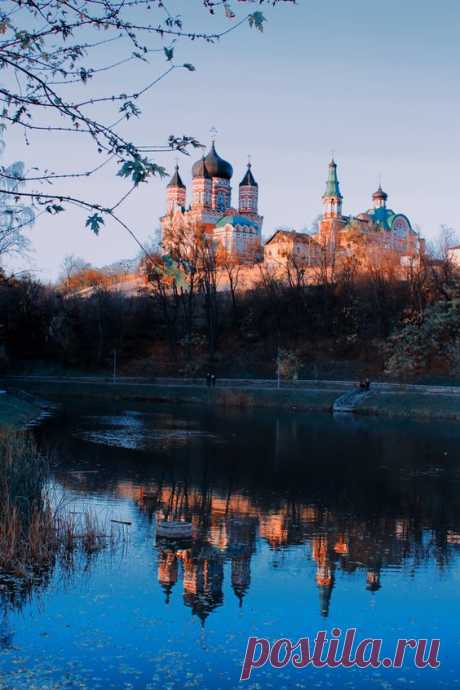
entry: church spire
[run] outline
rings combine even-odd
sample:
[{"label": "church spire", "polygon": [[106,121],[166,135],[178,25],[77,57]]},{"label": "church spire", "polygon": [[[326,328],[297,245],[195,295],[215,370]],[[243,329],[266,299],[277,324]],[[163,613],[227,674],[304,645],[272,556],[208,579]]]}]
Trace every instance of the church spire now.
[{"label": "church spire", "polygon": [[172,213],[177,210],[185,207],[186,199],[186,188],[180,176],[178,164],[176,162],[175,171],[167,185],[167,212]]},{"label": "church spire", "polygon": [[170,180],[167,186],[169,188],[176,187],[185,189],[185,186],[180,176],[179,171],[179,166],[176,162],[175,171]]},{"label": "church spire", "polygon": [[339,199],[343,198],[340,190],[339,183],[337,175],[337,165],[332,157],[329,164],[328,177],[326,184],[326,189],[323,198],[328,197],[335,197]]},{"label": "church spire", "polygon": [[258,212],[258,185],[252,173],[250,161],[247,165],[247,170],[239,185],[239,211],[243,214],[251,214],[256,215]]},{"label": "church spire", "polygon": [[251,168],[252,168],[250,161],[247,165],[247,170],[243,178],[240,183],[240,187],[244,186],[253,187],[257,187],[258,185],[254,178]]},{"label": "church spire", "polygon": [[326,182],[326,188],[322,198],[324,207],[324,218],[339,218],[342,214],[342,196],[337,175],[337,165],[334,159],[332,158],[329,164],[328,173],[328,178]]}]

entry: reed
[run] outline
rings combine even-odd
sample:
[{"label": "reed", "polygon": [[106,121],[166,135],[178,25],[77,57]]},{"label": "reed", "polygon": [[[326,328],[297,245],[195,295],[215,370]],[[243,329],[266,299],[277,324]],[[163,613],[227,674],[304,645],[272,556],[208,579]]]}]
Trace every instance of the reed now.
[{"label": "reed", "polygon": [[54,501],[49,488],[49,464],[37,449],[31,436],[23,433],[11,432],[0,436],[0,572],[23,578],[32,578],[38,573],[53,567],[59,559],[68,565],[70,557],[77,552],[90,555],[116,543],[123,538],[123,532],[115,530],[111,525],[108,530],[89,510],[77,515],[70,511],[64,500]]}]

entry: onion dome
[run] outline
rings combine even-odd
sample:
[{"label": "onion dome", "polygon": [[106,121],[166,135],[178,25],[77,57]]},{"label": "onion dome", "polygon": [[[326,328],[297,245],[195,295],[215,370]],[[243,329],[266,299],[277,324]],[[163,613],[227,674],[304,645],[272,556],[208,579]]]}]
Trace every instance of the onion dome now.
[{"label": "onion dome", "polygon": [[251,170],[251,163],[248,163],[247,167],[247,171],[245,175],[241,181],[239,186],[241,187],[243,186],[258,187],[258,185],[254,178],[252,173]]},{"label": "onion dome", "polygon": [[[230,163],[221,158],[216,151],[214,142],[213,142],[210,150],[206,157],[194,164],[192,168],[192,177],[203,177],[220,178],[230,180],[233,174],[233,169]],[[205,170],[208,174],[203,174],[203,162]]]},{"label": "onion dome", "polygon": [[171,188],[176,187],[185,189],[185,186],[180,176],[179,171],[179,167],[176,163],[175,170],[175,171],[170,180],[167,186],[169,188]]},{"label": "onion dome", "polygon": [[201,159],[194,163],[192,167],[192,178],[206,178],[210,179],[210,175],[207,169],[204,155]]},{"label": "onion dome", "polygon": [[388,195],[382,189],[380,184],[379,187],[377,191],[372,195],[372,199],[375,200],[381,200],[385,201],[388,199]]}]

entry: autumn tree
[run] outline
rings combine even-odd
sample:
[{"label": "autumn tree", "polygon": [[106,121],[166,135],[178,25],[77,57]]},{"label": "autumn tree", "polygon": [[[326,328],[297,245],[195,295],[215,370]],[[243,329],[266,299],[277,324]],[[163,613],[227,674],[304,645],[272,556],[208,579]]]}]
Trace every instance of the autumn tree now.
[{"label": "autumn tree", "polygon": [[221,244],[216,251],[216,258],[217,266],[221,273],[224,284],[224,287],[228,287],[230,293],[232,305],[233,318],[236,319],[237,309],[237,293],[240,280],[240,276],[242,265],[240,258],[228,250]]}]

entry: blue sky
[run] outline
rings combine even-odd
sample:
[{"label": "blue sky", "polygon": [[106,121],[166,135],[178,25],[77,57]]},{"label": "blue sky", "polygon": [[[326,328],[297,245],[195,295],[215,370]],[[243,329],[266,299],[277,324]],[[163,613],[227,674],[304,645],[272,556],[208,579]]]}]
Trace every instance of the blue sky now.
[{"label": "blue sky", "polygon": [[[346,213],[357,213],[369,207],[371,194],[377,188],[379,173],[392,209],[406,213],[428,239],[436,237],[442,223],[458,228],[459,78],[458,37],[460,33],[460,5],[457,0],[445,0],[441,3],[410,0],[372,4],[364,0],[318,2],[299,0],[295,7],[288,3],[264,10],[268,20],[263,34],[243,26],[215,45],[182,42],[176,49],[176,62],[193,62],[197,71],[176,70],[147,95],[143,103],[143,117],[124,126],[123,133],[144,144],[164,143],[170,133],[193,135],[208,144],[212,126],[218,128],[217,149],[234,166],[233,202],[250,153],[260,192],[260,210],[264,217],[264,236],[281,224],[299,229],[309,225],[320,211],[330,152],[334,149]],[[71,209],[53,218],[40,216],[30,233],[34,250],[30,260],[11,263],[14,268],[32,267],[43,281],[56,277],[65,254],[77,254],[98,266],[137,255],[137,246],[120,228],[108,224],[97,238],[84,227],[84,214]],[[56,171],[90,167],[95,160],[93,149],[63,135],[45,140],[35,135],[26,146],[20,131],[8,130],[5,160],[24,159],[29,166],[42,165]],[[121,214],[143,241],[153,233],[164,210],[166,180],[153,179],[124,204]],[[117,72],[107,73],[97,88],[102,93],[124,90],[134,83],[142,84],[163,71],[165,63],[160,55],[148,65],[128,65]],[[127,188],[125,183],[114,177],[114,170],[107,166],[96,178],[59,188],[109,203]],[[225,29],[229,23],[221,14],[211,19],[197,2],[169,2],[170,12],[182,12],[189,28]],[[183,180],[189,185],[191,164],[200,155],[192,152],[192,157],[179,159]],[[258,8],[255,4],[232,3],[239,16]],[[175,155],[157,157],[171,171]],[[117,56],[118,46],[101,58],[101,62]]]}]

